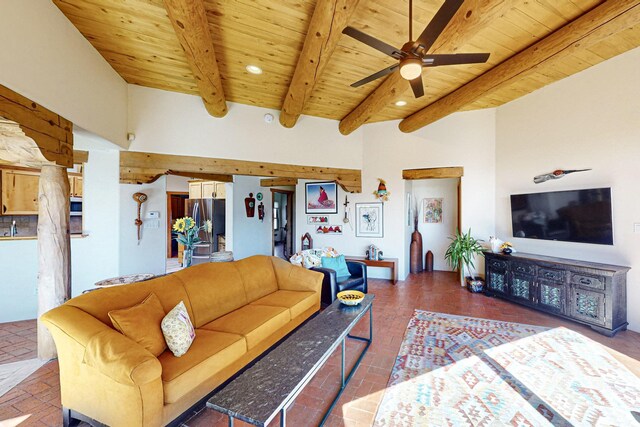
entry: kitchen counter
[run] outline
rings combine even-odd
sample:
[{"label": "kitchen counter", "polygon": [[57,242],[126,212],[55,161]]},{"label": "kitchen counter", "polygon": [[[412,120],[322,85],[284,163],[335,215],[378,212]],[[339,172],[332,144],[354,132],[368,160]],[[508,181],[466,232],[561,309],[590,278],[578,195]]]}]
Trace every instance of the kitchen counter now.
[{"label": "kitchen counter", "polygon": [[[0,241],[13,240],[37,240],[37,236],[13,236],[15,237],[7,236],[0,236]],[[88,234],[71,234],[71,238],[73,239],[78,238],[83,238],[88,237]]]}]

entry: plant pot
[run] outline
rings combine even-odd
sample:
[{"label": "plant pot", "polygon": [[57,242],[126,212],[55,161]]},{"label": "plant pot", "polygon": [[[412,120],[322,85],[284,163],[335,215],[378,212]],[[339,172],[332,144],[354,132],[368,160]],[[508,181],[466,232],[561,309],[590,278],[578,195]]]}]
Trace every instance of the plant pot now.
[{"label": "plant pot", "polygon": [[484,289],[484,281],[481,277],[477,276],[473,277],[471,276],[467,276],[465,277],[467,289],[471,292],[474,293],[478,293],[483,291]]},{"label": "plant pot", "polygon": [[183,261],[182,266],[185,268],[191,267],[192,263],[193,249],[186,249],[185,247],[183,254]]}]

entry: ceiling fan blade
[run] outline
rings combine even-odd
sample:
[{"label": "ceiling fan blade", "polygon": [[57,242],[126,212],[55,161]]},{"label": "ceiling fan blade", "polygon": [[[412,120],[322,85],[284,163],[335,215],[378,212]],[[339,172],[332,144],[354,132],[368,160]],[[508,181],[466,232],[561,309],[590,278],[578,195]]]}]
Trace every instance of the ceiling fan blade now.
[{"label": "ceiling fan blade", "polygon": [[400,65],[396,64],[392,66],[379,71],[365,78],[350,85],[352,87],[358,87],[387,75],[391,73],[396,70]]},{"label": "ceiling fan blade", "polygon": [[422,76],[420,75],[414,79],[410,80],[411,87],[413,91],[415,98],[419,98],[423,96],[424,94],[424,90]]},{"label": "ceiling fan blade", "polygon": [[405,55],[402,51],[392,46],[358,30],[352,27],[347,27],[343,29],[342,33],[347,35],[379,51],[383,53],[396,59],[402,59]]},{"label": "ceiling fan blade", "polygon": [[461,54],[441,54],[427,55],[422,58],[423,67],[433,67],[447,65],[467,64],[478,63],[486,63],[490,55],[489,53],[463,53]]},{"label": "ceiling fan blade", "polygon": [[442,31],[443,31],[462,4],[463,4],[464,0],[445,0],[445,2],[438,11],[414,44],[414,49],[419,45],[423,46],[424,52],[427,52],[432,46]]}]

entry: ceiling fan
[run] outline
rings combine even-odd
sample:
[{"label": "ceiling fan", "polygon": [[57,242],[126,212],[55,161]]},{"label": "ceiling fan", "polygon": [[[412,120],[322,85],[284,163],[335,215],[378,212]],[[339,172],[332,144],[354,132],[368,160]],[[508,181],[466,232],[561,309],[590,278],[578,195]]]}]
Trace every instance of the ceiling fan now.
[{"label": "ceiling fan", "polygon": [[423,67],[434,67],[438,66],[477,63],[485,63],[491,54],[486,53],[438,54],[426,54],[465,0],[446,0],[425,29],[415,41],[412,40],[412,0],[409,0],[409,40],[400,50],[352,27],[347,27],[341,32],[399,61],[391,67],[386,68],[352,84],[351,87],[358,87],[387,75],[399,69],[400,74],[404,79],[409,80],[415,97],[418,98],[424,95],[424,90],[421,73]]}]

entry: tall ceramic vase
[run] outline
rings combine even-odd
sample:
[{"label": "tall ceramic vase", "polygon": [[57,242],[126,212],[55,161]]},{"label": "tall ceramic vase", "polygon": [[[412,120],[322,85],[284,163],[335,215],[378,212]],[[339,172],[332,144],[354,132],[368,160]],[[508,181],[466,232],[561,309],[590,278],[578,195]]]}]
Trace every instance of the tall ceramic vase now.
[{"label": "tall ceramic vase", "polygon": [[418,273],[423,271],[423,261],[422,252],[423,254],[422,238],[421,234],[418,230],[418,220],[416,215],[414,222],[414,231],[411,236],[410,253],[410,273]]}]

